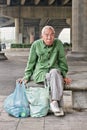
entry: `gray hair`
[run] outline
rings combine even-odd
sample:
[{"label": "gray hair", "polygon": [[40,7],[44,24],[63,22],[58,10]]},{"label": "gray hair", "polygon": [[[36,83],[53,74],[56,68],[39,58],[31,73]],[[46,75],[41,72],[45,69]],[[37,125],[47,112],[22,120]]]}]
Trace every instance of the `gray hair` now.
[{"label": "gray hair", "polygon": [[55,35],[55,31],[53,27],[48,25],[46,27],[45,25],[42,29],[41,34],[43,35],[45,31],[45,29],[51,29]]}]

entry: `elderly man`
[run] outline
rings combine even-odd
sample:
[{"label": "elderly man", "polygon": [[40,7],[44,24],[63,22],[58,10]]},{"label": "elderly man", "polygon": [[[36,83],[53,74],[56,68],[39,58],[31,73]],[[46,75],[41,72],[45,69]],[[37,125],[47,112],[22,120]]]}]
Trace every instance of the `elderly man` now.
[{"label": "elderly man", "polygon": [[51,26],[44,26],[41,33],[41,39],[34,41],[34,42],[31,47],[27,64],[25,71],[25,75],[24,75],[23,79],[19,79],[20,83],[21,82],[24,80],[25,84],[26,83],[30,81],[32,76],[32,80],[36,83],[43,83],[45,81],[50,85],[51,91],[51,97],[50,108],[52,112],[53,112],[55,116],[59,116],[64,115],[62,107],[63,95],[63,89],[64,83],[68,84],[72,81],[70,79],[66,77],[66,75],[68,71],[68,67],[64,51],[63,45],[61,41],[57,39],[55,39],[55,31],[53,27]]}]

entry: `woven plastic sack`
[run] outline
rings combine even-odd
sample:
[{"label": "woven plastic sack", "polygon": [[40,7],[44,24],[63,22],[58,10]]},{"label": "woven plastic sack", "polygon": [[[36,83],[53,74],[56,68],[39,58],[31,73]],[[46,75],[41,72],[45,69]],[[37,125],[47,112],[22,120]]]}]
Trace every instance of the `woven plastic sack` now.
[{"label": "woven plastic sack", "polygon": [[38,87],[29,87],[31,88],[27,88],[26,91],[27,98],[30,104],[30,116],[33,117],[41,117],[46,116],[49,110],[49,87],[42,88]]},{"label": "woven plastic sack", "polygon": [[5,100],[4,103],[4,108],[7,113],[15,117],[28,117],[30,114],[29,103],[27,99],[25,91],[25,87],[24,83],[20,84],[21,83],[16,82],[16,87],[13,93],[8,96]]}]

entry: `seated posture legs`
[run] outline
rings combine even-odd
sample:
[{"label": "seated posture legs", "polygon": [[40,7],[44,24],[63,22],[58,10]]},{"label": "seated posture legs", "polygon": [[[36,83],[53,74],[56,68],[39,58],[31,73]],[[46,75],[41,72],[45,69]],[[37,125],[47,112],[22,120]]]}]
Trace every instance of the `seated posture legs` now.
[{"label": "seated posture legs", "polygon": [[47,83],[51,88],[51,99],[50,108],[53,113],[57,116],[61,116],[64,115],[62,107],[63,107],[63,87],[64,83],[63,85],[63,79],[61,75],[60,71],[59,71],[56,69],[51,69],[49,73],[46,74],[46,79]]}]

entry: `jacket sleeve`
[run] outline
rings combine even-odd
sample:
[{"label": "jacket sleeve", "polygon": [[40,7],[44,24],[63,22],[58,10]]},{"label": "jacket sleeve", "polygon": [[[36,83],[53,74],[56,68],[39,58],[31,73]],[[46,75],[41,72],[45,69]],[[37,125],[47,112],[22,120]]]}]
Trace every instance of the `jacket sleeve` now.
[{"label": "jacket sleeve", "polygon": [[30,79],[32,75],[36,64],[37,56],[35,47],[34,43],[33,43],[30,49],[29,55],[26,68],[25,67],[24,79],[29,80],[30,80]]},{"label": "jacket sleeve", "polygon": [[68,66],[65,54],[64,48],[62,42],[60,41],[59,55],[59,61],[58,59],[59,63],[59,66],[62,76],[65,78],[68,71]]}]

